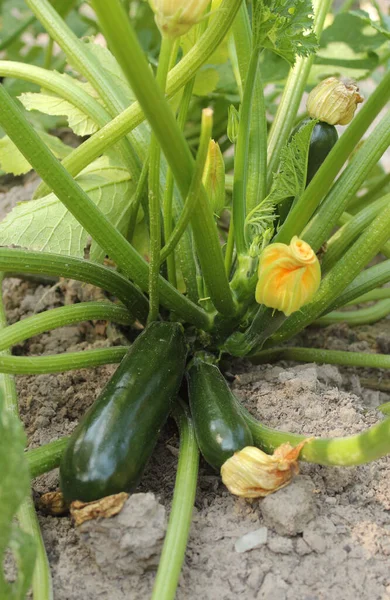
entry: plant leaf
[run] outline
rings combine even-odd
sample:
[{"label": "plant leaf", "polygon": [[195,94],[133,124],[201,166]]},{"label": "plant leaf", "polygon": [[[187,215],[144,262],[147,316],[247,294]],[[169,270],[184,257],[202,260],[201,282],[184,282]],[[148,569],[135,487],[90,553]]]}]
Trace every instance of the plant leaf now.
[{"label": "plant leaf", "polygon": [[[83,257],[89,239],[88,234],[73,216],[53,193],[45,197],[27,202],[21,203],[12,210],[0,225],[0,246],[15,245],[30,249],[46,251],[74,256]],[[127,225],[126,217],[131,206],[130,200],[134,191],[134,187],[127,169],[110,163],[107,157],[102,157],[84,169],[76,179],[89,196],[102,211],[118,229],[123,231]],[[105,255],[96,243],[92,242],[90,258],[101,263]]]},{"label": "plant leaf", "polygon": [[[2,597],[14,600],[24,600],[31,583],[35,564],[36,548],[32,537],[20,529],[13,521],[20,506],[30,493],[30,477],[27,463],[24,453],[26,438],[21,423],[15,414],[5,406],[3,389],[0,385],[0,462],[1,468],[0,493],[0,588],[3,593]],[[17,577],[14,583],[7,583],[3,569],[3,560],[7,548],[11,549],[15,556],[18,568]]]},{"label": "plant leaf", "polygon": [[42,113],[54,116],[62,116],[66,117],[69,125],[76,135],[84,136],[93,134],[99,129],[98,125],[78,107],[66,100],[54,95],[42,93],[34,93],[28,92],[22,94],[19,99],[27,110],[36,110]]},{"label": "plant leaf", "polygon": [[296,56],[307,56],[315,52],[318,47],[317,39],[313,29],[313,9],[311,0],[253,0],[253,26],[254,44],[258,47],[266,48],[281,56],[293,66]]},{"label": "plant leaf", "polygon": [[[8,136],[5,136],[0,139],[0,165],[3,171],[7,173],[11,173],[15,175],[20,175],[29,172],[32,168],[21,152],[10,139]],[[72,148],[63,143],[60,139],[43,131],[36,131],[41,138],[51,150],[57,158],[64,159],[72,150]]]}]

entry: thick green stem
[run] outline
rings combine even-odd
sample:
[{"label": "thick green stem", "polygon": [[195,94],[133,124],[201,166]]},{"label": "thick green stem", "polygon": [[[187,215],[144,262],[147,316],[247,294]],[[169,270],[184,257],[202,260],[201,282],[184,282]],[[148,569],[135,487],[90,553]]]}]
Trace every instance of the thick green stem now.
[{"label": "thick green stem", "polygon": [[198,151],[193,176],[188,195],[181,214],[171,235],[161,252],[161,262],[165,261],[174,250],[187,227],[189,223],[197,202],[202,184],[202,178],[207,158],[213,123],[213,113],[211,109],[204,109],[202,112],[202,127]]},{"label": "thick green stem", "polygon": [[[218,11],[218,18],[213,20],[208,28],[191,50],[169,74],[166,91],[169,98],[173,96],[189,81],[193,79],[194,75],[212,54],[224,38],[231,26],[241,4],[240,0],[224,0]],[[145,117],[137,101],[124,111],[103,128],[75,150],[62,162],[71,175],[76,175],[85,167],[128,133],[141,124]],[[40,191],[42,196],[50,192],[50,185]]]},{"label": "thick green stem", "polygon": [[184,405],[178,402],[173,413],[180,432],[180,451],[172,506],[166,535],[151,600],[175,600],[176,592],[189,535],[197,485],[199,454],[195,433],[188,410]]},{"label": "thick green stem", "polygon": [[243,99],[240,111],[240,118],[236,148],[235,153],[235,163],[233,193],[233,216],[234,230],[237,253],[241,255],[246,253],[247,246],[245,236],[246,198],[246,192],[248,172],[249,138],[250,127],[251,123],[251,113],[259,63],[260,49],[255,48],[252,52],[245,84]]},{"label": "thick green stem", "polygon": [[20,273],[54,275],[60,277],[66,277],[91,284],[101,288],[113,294],[125,305],[130,314],[145,324],[148,311],[148,303],[145,297],[133,284],[120,274],[107,267],[81,259],[62,255],[11,248],[0,248],[0,269],[13,274]]},{"label": "thick green stem", "polygon": [[[31,535],[36,545],[36,556],[32,584],[33,600],[52,600],[53,596],[51,576],[48,561],[33,502],[31,497],[27,497],[18,510],[17,517],[22,529]],[[0,376],[0,386],[5,392],[4,397],[7,408],[18,414],[18,400],[14,378],[2,373]],[[2,288],[3,274],[0,274],[0,334],[7,328],[7,324],[2,297]],[[9,353],[8,350],[0,354],[0,358],[8,358]]]},{"label": "thick green stem", "polygon": [[369,224],[390,202],[390,194],[379,199],[352,217],[346,213],[344,214],[348,219],[346,223],[330,238],[327,244],[327,249],[321,265],[321,269],[323,273],[331,269],[337,262],[344,252],[364,230]]},{"label": "thick green stem", "polygon": [[[57,196],[93,238],[117,264],[128,277],[132,279],[145,291],[148,287],[148,265],[128,242],[103,214],[90,198],[73,179],[45,145],[8,94],[2,85],[0,85],[0,123],[5,131],[37,172],[48,184]],[[160,287],[161,301],[167,308],[175,310],[180,316],[202,328],[209,328],[209,318],[206,313],[183,296],[166,281],[160,277]]]},{"label": "thick green stem", "polygon": [[347,303],[348,306],[361,304],[374,301],[386,299],[390,299],[390,288],[388,287],[386,288],[382,288],[374,289],[362,295]]},{"label": "thick green stem", "polygon": [[[109,5],[103,0],[94,0],[93,5],[104,33],[111,45],[113,51],[141,105],[173,173],[182,197],[187,197],[192,178],[194,163],[190,150],[169,106],[151,73],[147,62],[130,23],[124,17],[123,8],[119,0],[112,0]],[[235,313],[235,306],[224,269],[222,254],[212,209],[204,189],[203,188],[193,214],[192,223],[199,257],[204,277],[213,302],[217,310],[223,314],[230,315]]]},{"label": "thick green stem", "polygon": [[390,260],[386,260],[361,272],[343,292],[328,306],[327,310],[333,310],[345,305],[359,298],[364,294],[376,288],[389,282],[390,280]]},{"label": "thick green stem", "polygon": [[[302,97],[314,59],[315,54],[308,57],[297,57],[295,65],[291,70],[285,85],[282,97],[274,120],[271,129],[268,140],[268,154],[269,158],[268,169],[268,174],[269,184],[271,184],[273,175],[277,170],[281,151],[287,142],[294,125],[296,117]],[[316,35],[320,40],[326,17],[332,5],[333,0],[315,0],[313,3],[315,15],[314,28]]]},{"label": "thick green stem", "polygon": [[29,466],[31,478],[34,478],[55,468],[58,467],[63,453],[69,440],[69,437],[65,437],[35,449],[29,450],[26,454],[26,456]]},{"label": "thick green stem", "polygon": [[5,328],[0,331],[0,351],[7,349],[16,344],[26,339],[42,333],[51,330],[78,322],[90,320],[107,320],[129,325],[133,320],[126,309],[109,302],[86,302],[57,308],[23,319]]},{"label": "thick green stem", "polygon": [[102,365],[119,363],[128,350],[128,348],[119,346],[112,348],[106,348],[53,355],[31,357],[27,357],[0,355],[0,373],[5,373],[15,375],[28,375],[54,373],[59,373],[72,370],[96,367]]},{"label": "thick green stem", "polygon": [[[159,142],[155,135],[152,134],[150,146],[149,177],[149,188],[148,192],[149,206],[150,259],[149,268],[149,295],[150,309],[148,319],[149,323],[158,319],[159,311],[159,281],[161,238],[161,218],[160,195],[160,178],[161,150]],[[165,92],[166,82],[174,43],[172,39],[163,37],[161,47],[157,72],[156,77],[156,82],[164,94]]]},{"label": "thick green stem", "polygon": [[350,124],[345,132],[338,141],[290,213],[274,239],[275,242],[289,243],[292,237],[302,231],[325,195],[330,189],[338,173],[366,131],[390,98],[390,73],[387,73],[380,83]]},{"label": "thick green stem", "polygon": [[390,314],[390,299],[385,299],[378,302],[374,305],[363,309],[343,311],[332,311],[321,317],[314,322],[318,325],[323,326],[330,325],[336,323],[346,323],[351,326],[361,325],[374,323],[384,318]]},{"label": "thick green stem", "polygon": [[377,163],[390,144],[390,113],[386,114],[378,124],[362,146],[353,157],[345,170],[336,182],[316,213],[300,236],[316,251],[317,251],[328,238],[348,204],[348,200],[353,197]]}]

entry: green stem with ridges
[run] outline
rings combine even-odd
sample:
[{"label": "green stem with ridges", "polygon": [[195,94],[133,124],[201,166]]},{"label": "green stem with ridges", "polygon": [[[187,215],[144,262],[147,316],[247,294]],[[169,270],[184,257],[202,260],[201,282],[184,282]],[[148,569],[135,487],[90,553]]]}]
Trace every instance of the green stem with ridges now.
[{"label": "green stem with ridges", "polygon": [[245,238],[246,194],[248,171],[249,141],[249,136],[251,121],[251,113],[254,96],[255,86],[259,66],[260,48],[254,48],[252,52],[244,88],[244,93],[240,111],[240,119],[235,154],[235,162],[233,192],[233,209],[232,214],[234,226],[235,241],[238,255],[246,254],[247,246]]},{"label": "green stem with ridges", "polygon": [[197,485],[199,454],[195,433],[188,409],[184,404],[177,402],[173,413],[180,432],[180,445],[178,465],[171,511],[166,535],[152,594],[151,600],[175,600],[176,592],[189,535]]},{"label": "green stem with ridges", "polygon": [[53,373],[59,373],[72,370],[95,367],[107,364],[115,364],[120,362],[128,350],[128,347],[119,347],[106,348],[54,355],[27,357],[0,355],[0,373],[5,373],[15,375],[29,375]]},{"label": "green stem with ridges", "polygon": [[327,308],[327,310],[334,310],[349,303],[376,288],[389,282],[390,280],[390,260],[386,260],[359,273],[359,274]]},{"label": "green stem with ridges", "polygon": [[[192,180],[194,161],[183,134],[178,126],[171,109],[158,85],[150,72],[147,61],[130,24],[124,17],[123,8],[119,0],[112,0],[109,5],[103,0],[93,0],[93,5],[104,33],[135,94],[138,99],[171,168],[182,197],[186,197]],[[202,189],[192,217],[192,224],[199,257],[204,277],[214,305],[219,312],[226,315],[234,314],[236,309],[224,269],[222,254],[213,214],[206,192]]]},{"label": "green stem with ridges", "polygon": [[362,295],[347,303],[346,306],[361,304],[374,301],[386,299],[390,299],[390,288],[388,287],[386,288],[382,288],[374,289]]},{"label": "green stem with ridges", "polygon": [[390,173],[387,173],[382,176],[379,179],[366,193],[360,196],[356,196],[349,201],[348,206],[348,210],[354,214],[364,208],[370,203],[375,200],[382,190],[390,184]]},{"label": "green stem with ridges", "polygon": [[[285,85],[282,97],[268,137],[268,154],[269,158],[268,167],[268,180],[271,186],[273,174],[277,171],[279,163],[281,151],[287,142],[294,125],[296,117],[314,59],[315,55],[311,55],[307,57],[297,57],[295,65],[291,70]],[[314,30],[319,40],[324,26],[326,17],[332,5],[333,0],[315,0],[313,4],[315,16],[314,23]]]},{"label": "green stem with ridges", "polygon": [[26,456],[29,466],[31,478],[35,478],[44,473],[50,471],[59,466],[61,458],[69,440],[68,436],[34,449],[30,450],[26,452]]},{"label": "green stem with ridges", "polygon": [[[166,93],[168,98],[173,97],[194,75],[212,54],[224,38],[232,24],[241,2],[236,0],[224,0],[218,10],[218,18],[213,20],[208,28],[195,45],[173,70],[169,74]],[[142,123],[145,117],[139,103],[135,102],[89,139],[71,153],[63,162],[69,173],[74,176],[118,141],[125,135]],[[45,195],[50,192],[50,186],[46,186],[40,190],[41,195]]]},{"label": "green stem with ridges", "polygon": [[186,201],[183,207],[183,211],[179,218],[171,235],[161,252],[161,263],[165,261],[174,250],[187,227],[189,223],[197,202],[202,184],[202,179],[207,158],[213,123],[213,113],[211,109],[204,109],[202,112],[202,125],[198,151],[192,180]]},{"label": "green stem with ridges", "polygon": [[132,207],[131,214],[129,218],[129,223],[126,237],[131,243],[137,223],[138,214],[141,203],[145,194],[146,197],[147,189],[148,177],[149,169],[149,157],[147,157],[144,162],[134,195],[132,201]]},{"label": "green stem with ridges", "polygon": [[326,252],[322,261],[321,266],[322,273],[324,273],[332,268],[347,249],[372,221],[390,202],[390,193],[379,199],[353,216],[346,213],[342,216],[347,222],[328,240]]},{"label": "green stem with ridges", "polygon": [[5,350],[22,341],[47,331],[79,322],[90,320],[106,320],[128,325],[134,321],[125,308],[121,307],[107,301],[108,302],[85,302],[52,309],[51,310],[28,317],[5,328],[0,331],[0,351]]},{"label": "green stem with ridges", "polygon": [[[51,38],[57,42],[65,54],[69,62],[95,89],[105,104],[109,113],[114,117],[123,110],[125,106],[116,90],[115,86],[95,57],[85,48],[84,44],[72,31],[53,7],[48,0],[25,0],[28,6],[49,34]],[[133,134],[129,134],[126,142],[128,149],[128,156],[131,161],[129,168],[134,177],[138,177],[141,165],[137,154],[138,146]]]},{"label": "green stem with ridges", "polygon": [[[51,577],[49,565],[34,506],[31,496],[24,500],[17,513],[17,518],[22,529],[31,535],[36,545],[36,554],[33,578],[32,581],[32,591],[34,600],[53,600],[53,594]],[[5,374],[0,374],[0,385],[3,389],[6,408],[18,415],[18,400],[15,382],[13,377]],[[3,304],[2,289],[3,274],[0,272],[0,335],[7,326],[7,322]],[[9,354],[8,350],[1,352],[1,358],[7,358]]]},{"label": "green stem with ridges", "polygon": [[103,289],[115,295],[126,307],[131,314],[145,324],[148,311],[148,303],[146,298],[133,284],[120,274],[107,267],[82,259],[63,255],[32,251],[14,248],[0,248],[0,269],[6,272],[20,273],[54,275],[60,277],[66,277],[91,284]]},{"label": "green stem with ridges", "polygon": [[[148,286],[150,309],[148,319],[148,323],[157,320],[159,315],[159,288],[158,284],[160,267],[161,235],[160,180],[161,150],[159,142],[155,135],[152,133],[150,145],[149,176],[149,187],[148,191],[149,207],[150,258],[149,267],[149,288]],[[164,94],[169,67],[174,44],[173,39],[164,37],[163,36],[162,40],[156,77],[156,82]]]},{"label": "green stem with ridges", "polygon": [[[104,107],[80,86],[70,77],[66,77],[55,71],[50,71],[34,65],[10,61],[0,61],[0,76],[21,79],[38,85],[42,88],[55,94],[68,101],[79,108],[95,122],[100,128],[111,121],[111,117]],[[132,154],[126,141],[121,139],[118,143],[118,151],[121,156],[125,166],[131,167]],[[48,194],[47,186],[43,190],[43,184],[39,185],[33,197],[41,197],[41,190]]]},{"label": "green stem with ridges", "polygon": [[345,323],[351,326],[364,325],[374,323],[384,318],[390,314],[390,299],[383,299],[372,306],[365,308],[349,311],[332,311],[321,317],[315,321],[315,324],[322,326],[327,326],[336,323]]},{"label": "green stem with ridges", "polygon": [[[95,240],[117,264],[125,274],[144,290],[148,289],[148,265],[115,227],[111,223],[44,144],[2,85],[0,85],[0,122],[3,128],[25,157],[41,177],[51,187],[58,198]],[[208,315],[201,309],[184,297],[165,280],[160,276],[160,285],[161,303],[169,309],[173,309],[183,318],[201,328],[208,328],[210,324]]]},{"label": "green stem with ridges", "polygon": [[322,314],[354,279],[375,256],[389,236],[390,224],[390,205],[366,228],[365,231],[324,278],[319,289],[311,303],[302,307],[300,311],[295,313],[288,319],[277,333],[270,339],[274,343],[278,343],[283,340],[288,339]]},{"label": "green stem with ridges", "polygon": [[366,131],[385,105],[390,97],[390,71],[385,76],[350,124],[345,132],[331,151],[307,187],[275,237],[274,242],[289,243],[294,235],[299,234],[304,228],[323,198],[330,189],[340,170]]},{"label": "green stem with ridges", "polygon": [[386,114],[381,120],[362,146],[353,157],[345,170],[336,182],[316,213],[302,232],[301,236],[316,252],[328,238],[348,204],[348,200],[353,197],[377,163],[390,144],[390,113]]}]

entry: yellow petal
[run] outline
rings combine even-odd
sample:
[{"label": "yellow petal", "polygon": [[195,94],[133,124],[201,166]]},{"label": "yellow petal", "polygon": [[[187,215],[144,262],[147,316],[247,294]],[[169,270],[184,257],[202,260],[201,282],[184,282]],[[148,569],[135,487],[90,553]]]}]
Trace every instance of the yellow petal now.
[{"label": "yellow petal", "polygon": [[223,464],[221,470],[222,481],[231,493],[240,497],[251,498],[264,497],[289,484],[294,475],[298,474],[299,468],[297,460],[302,447],[313,438],[308,438],[293,448],[289,443],[283,444],[276,449],[273,455],[268,455],[258,448],[249,446],[236,453]]},{"label": "yellow petal", "polygon": [[358,86],[353,81],[349,80],[342,81],[334,77],[330,77],[319,83],[310,93],[307,102],[307,107],[310,117],[314,118],[332,125],[346,125],[352,120],[358,104],[363,102],[363,97],[360,95]]},{"label": "yellow petal", "polygon": [[298,310],[312,299],[319,287],[321,278],[321,271],[318,259],[310,245],[295,236],[289,245],[278,243],[268,245],[260,256],[257,287],[256,288],[256,301],[260,304],[282,311],[287,316]]}]

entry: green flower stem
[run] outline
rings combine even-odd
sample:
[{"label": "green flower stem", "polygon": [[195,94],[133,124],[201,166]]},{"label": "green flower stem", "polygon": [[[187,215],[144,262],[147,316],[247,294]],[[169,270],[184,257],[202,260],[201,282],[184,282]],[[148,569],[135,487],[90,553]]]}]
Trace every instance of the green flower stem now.
[{"label": "green flower stem", "polygon": [[189,535],[197,485],[199,453],[194,430],[188,410],[182,403],[177,403],[173,413],[180,432],[180,449],[174,493],[170,517],[166,536],[155,581],[151,600],[174,600],[176,596],[176,591],[184,558]]},{"label": "green flower stem", "polygon": [[360,304],[368,302],[386,299],[390,299],[390,288],[388,287],[386,288],[382,288],[374,289],[366,293],[347,303],[347,306]]},{"label": "green flower stem", "polygon": [[[130,23],[124,17],[123,8],[119,0],[112,0],[109,5],[103,0],[93,0],[93,6],[106,37],[109,41],[112,49],[142,107],[172,171],[183,199],[187,196],[193,175],[194,161],[183,134],[178,126],[172,111],[163,94],[150,72],[148,64]],[[235,306],[224,268],[221,248],[211,206],[205,190],[202,189],[192,217],[192,225],[202,270],[212,301],[219,312],[226,315],[235,314]]]},{"label": "green flower stem", "polygon": [[274,242],[289,243],[292,237],[302,231],[325,195],[330,189],[338,173],[368,128],[386,104],[390,97],[390,71],[385,76],[350,124],[345,132],[331,151],[310,183],[305,190],[275,237]]},{"label": "green flower stem", "polygon": [[69,439],[68,437],[65,437],[40,447],[26,452],[26,456],[29,466],[31,478],[35,478],[42,474],[52,470],[59,466],[60,461]]},{"label": "green flower stem", "polygon": [[[263,84],[261,77],[261,66],[257,70],[257,74],[254,82],[253,99],[248,137],[249,141],[247,169],[246,202],[246,211],[249,212],[265,198],[267,191],[267,123]],[[252,35],[248,11],[245,3],[243,1],[233,25],[234,44],[239,68],[239,77],[241,86],[246,83],[249,76],[250,59],[252,52]]]},{"label": "green flower stem", "polygon": [[266,340],[276,331],[280,328],[287,318],[282,312],[271,309],[261,305],[258,309],[250,325],[244,333],[238,332],[233,333],[225,342],[223,349],[234,356],[242,357],[247,355],[256,347],[261,348]]},{"label": "green flower stem", "polygon": [[202,185],[202,179],[207,158],[213,123],[213,111],[210,109],[204,109],[202,112],[202,125],[198,151],[192,180],[186,201],[183,208],[183,211],[179,218],[171,235],[161,252],[161,263],[165,261],[174,250],[187,227],[189,223],[198,199],[200,193],[200,189]]},{"label": "green flower stem", "polygon": [[[149,187],[148,191],[149,207],[150,258],[149,269],[149,295],[150,309],[148,319],[149,323],[158,319],[159,313],[159,280],[161,241],[161,221],[160,198],[160,178],[161,150],[159,142],[155,135],[152,133],[150,147],[149,176]],[[165,95],[166,82],[174,44],[173,39],[163,37],[160,52],[157,72],[155,81]]]},{"label": "green flower stem", "polygon": [[[300,454],[299,458],[304,461],[322,465],[339,466],[353,466],[371,462],[390,453],[390,418],[382,421],[362,433],[347,437],[329,438],[317,438],[305,445]],[[280,445],[288,442],[294,446],[309,437],[287,432],[282,432],[268,427],[259,422],[242,407],[243,414],[251,431],[255,445],[267,452],[271,453]]]},{"label": "green flower stem", "polygon": [[128,348],[119,346],[112,348],[104,348],[100,349],[68,353],[64,353],[59,355],[48,355],[33,357],[25,357],[0,355],[0,373],[5,373],[15,375],[26,375],[56,373],[85,368],[90,368],[102,365],[119,363],[128,350]]},{"label": "green flower stem", "polygon": [[347,213],[341,216],[346,219],[346,223],[327,241],[327,249],[321,264],[322,273],[324,273],[332,268],[350,245],[364,230],[372,221],[390,202],[390,193],[377,200],[359,212],[353,217]]},{"label": "green flower stem", "polygon": [[[125,274],[144,290],[148,289],[148,265],[85,193],[45,145],[28,122],[19,108],[13,101],[2,85],[0,85],[0,124],[25,157],[41,177],[45,180],[56,195],[94,239],[118,265]],[[183,296],[166,281],[160,277],[160,291],[162,304],[168,308],[173,309],[183,318],[201,328],[207,329],[210,325],[209,317],[206,313]]]},{"label": "green flower stem", "polygon": [[235,241],[238,255],[242,255],[246,253],[247,247],[245,236],[246,196],[246,191],[248,176],[249,136],[250,131],[252,106],[254,99],[255,85],[259,68],[260,48],[254,48],[252,52],[244,88],[243,100],[241,105],[239,126],[235,154],[235,162],[233,192],[233,209],[232,214],[234,226]]},{"label": "green flower stem", "polygon": [[0,270],[14,273],[20,273],[54,275],[58,277],[66,277],[91,284],[108,291],[119,299],[126,307],[130,314],[145,324],[148,311],[148,303],[146,298],[133,284],[120,274],[107,267],[78,258],[55,254],[11,248],[0,248]]},{"label": "green flower stem", "polygon": [[55,308],[45,312],[28,317],[5,328],[0,331],[0,351],[7,349],[16,344],[24,340],[47,331],[82,321],[93,320],[107,320],[129,325],[134,321],[126,309],[116,305],[107,301],[108,302],[87,302]]},{"label": "green flower stem", "polygon": [[[285,85],[282,97],[274,120],[271,129],[268,140],[268,154],[269,158],[268,167],[268,174],[269,186],[272,182],[272,176],[277,171],[280,158],[280,154],[284,146],[287,142],[295,123],[296,117],[314,59],[315,54],[307,57],[297,57],[295,65],[291,70]],[[332,6],[333,0],[314,0],[313,4],[315,16],[314,23],[314,30],[318,39],[320,39],[326,17]],[[289,243],[291,236],[287,243]]]},{"label": "green flower stem", "polygon": [[[66,77],[55,71],[50,71],[34,65],[10,61],[0,61],[0,76],[21,79],[38,85],[45,90],[50,91],[78,107],[100,127],[110,122],[111,116],[102,105],[74,81],[70,77]],[[126,166],[130,166],[132,159],[132,152],[128,144],[124,139],[118,142],[118,150]],[[50,191],[47,186],[43,189],[44,184],[39,185],[33,197],[39,197]],[[44,194],[40,194],[42,190]]]},{"label": "green flower stem", "polygon": [[[168,98],[173,97],[194,75],[212,54],[222,41],[229,30],[232,24],[241,3],[237,0],[224,0],[218,10],[218,18],[213,19],[209,27],[190,51],[169,74],[166,91]],[[125,135],[142,123],[145,117],[139,103],[135,102],[88,140],[76,149],[64,160],[63,164],[71,175],[75,176],[84,168],[122,138]],[[49,193],[51,187],[47,186],[39,191],[42,196]]]},{"label": "green flower stem", "polygon": [[[36,556],[32,584],[33,600],[52,600],[53,596],[51,576],[48,561],[33,502],[31,496],[24,500],[17,513],[17,518],[22,529],[31,535],[36,545]],[[0,387],[3,388],[6,407],[14,412],[18,415],[18,398],[14,378],[2,373],[0,376]],[[0,335],[7,327],[7,323],[2,296],[2,289],[3,274],[0,272]],[[8,350],[0,353],[0,358],[8,358],[9,353]]]},{"label": "green flower stem", "polygon": [[387,173],[379,177],[377,182],[364,194],[360,196],[356,196],[349,201],[348,206],[348,211],[354,214],[362,209],[377,198],[380,194],[383,188],[386,188],[390,183],[390,173]]},{"label": "green flower stem", "polygon": [[3,51],[22,35],[22,34],[29,26],[35,22],[35,17],[36,16],[32,15],[21,22],[19,26],[15,29],[5,38],[0,42],[0,51]]},{"label": "green flower stem", "polygon": [[353,197],[377,163],[390,144],[390,111],[382,119],[374,130],[353,157],[345,170],[336,182],[316,213],[300,236],[316,251],[327,240],[342,214],[347,207],[348,200]]},{"label": "green flower stem", "polygon": [[[113,81],[109,78],[97,59],[86,48],[84,44],[72,31],[50,3],[49,0],[26,0],[26,3],[49,34],[51,38],[57,42],[65,54],[69,62],[95,89],[103,101],[112,117],[114,117],[124,109],[125,105],[116,89]],[[141,165],[137,154],[138,146],[133,134],[129,134],[126,141],[131,162],[128,168],[134,177],[138,177]]]},{"label": "green flower stem", "polygon": [[361,325],[374,323],[384,318],[390,314],[390,299],[385,299],[378,302],[374,305],[366,308],[350,311],[332,311],[321,317],[314,322],[318,325],[323,326],[331,325],[331,324],[344,322],[351,326]]},{"label": "green flower stem", "polygon": [[133,238],[135,229],[137,224],[138,215],[140,206],[143,199],[147,195],[147,190],[149,167],[149,157],[147,157],[144,162],[142,169],[132,201],[132,207],[126,238],[131,242]]},{"label": "green flower stem", "polygon": [[[197,290],[195,261],[192,256],[188,256],[191,245],[187,243],[184,237],[182,243],[179,247],[179,255],[181,266],[184,266],[183,275],[186,282],[187,292],[191,300],[197,302],[199,298]],[[174,179],[172,169],[168,168],[166,179],[166,191],[164,195],[163,207],[164,223],[164,234],[165,242],[169,239],[172,233],[173,225],[173,209]],[[195,77],[185,85],[180,105],[177,121],[181,131],[183,131],[187,118],[195,81]],[[177,288],[175,254],[173,253],[168,256],[167,261],[168,279],[173,286]],[[185,245],[183,248],[183,241]]]},{"label": "green flower stem", "polygon": [[327,311],[334,310],[355,301],[363,295],[378,287],[387,283],[390,281],[390,260],[386,260],[363,271],[353,280],[351,284],[347,286],[339,296],[328,306]]},{"label": "green flower stem", "polygon": [[376,255],[389,236],[390,224],[390,205],[382,211],[366,229],[354,244],[350,247],[333,268],[323,279],[319,290],[316,294],[313,301],[307,305],[302,307],[300,311],[295,313],[283,324],[281,328],[271,339],[274,344],[291,337],[321,315],[364,268]]}]

